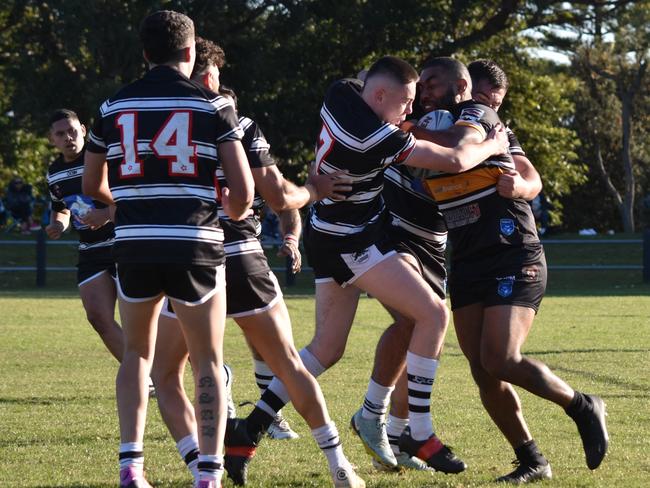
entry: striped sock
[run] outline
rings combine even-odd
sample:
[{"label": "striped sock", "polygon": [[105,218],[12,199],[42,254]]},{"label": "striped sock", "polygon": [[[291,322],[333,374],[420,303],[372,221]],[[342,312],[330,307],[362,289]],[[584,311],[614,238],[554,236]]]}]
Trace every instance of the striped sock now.
[{"label": "striped sock", "polygon": [[387,436],[393,452],[397,455],[401,452],[399,448],[399,439],[404,430],[407,426],[409,422],[408,418],[404,419],[389,414],[386,426]]},{"label": "striped sock", "polygon": [[334,422],[330,422],[320,427],[312,430],[311,432],[319,447],[323,452],[327,459],[329,467],[331,473],[334,473],[338,467],[349,466],[350,464],[343,452],[341,441]]},{"label": "striped sock", "polygon": [[264,361],[260,360],[254,359],[254,368],[255,380],[261,395],[264,393],[270,384],[274,377],[274,375],[272,371]]},{"label": "striped sock", "polygon": [[416,355],[408,351],[407,357],[408,396],[409,412],[409,423],[412,437],[416,440],[427,440],[433,433],[430,410],[430,400],[432,388],[438,364],[437,360]]},{"label": "striped sock", "polygon": [[195,481],[198,482],[199,478],[198,463],[199,447],[197,437],[191,434],[186,436],[177,442],[176,446],[180,454],[191,473]]},{"label": "striped sock", "polygon": [[199,454],[198,459],[199,480],[204,481],[215,481],[215,485],[219,487],[224,470],[223,465],[223,456],[217,455],[205,455]]},{"label": "striped sock", "polygon": [[119,447],[119,457],[120,471],[130,468],[137,473],[139,477],[143,476],[144,457],[143,452],[143,442],[131,442],[129,443],[121,443]]},{"label": "striped sock", "polygon": [[390,396],[395,387],[393,386],[386,387],[377,383],[372,379],[370,379],[367,391],[362,408],[362,417],[368,419],[379,418],[385,416],[390,400]]}]

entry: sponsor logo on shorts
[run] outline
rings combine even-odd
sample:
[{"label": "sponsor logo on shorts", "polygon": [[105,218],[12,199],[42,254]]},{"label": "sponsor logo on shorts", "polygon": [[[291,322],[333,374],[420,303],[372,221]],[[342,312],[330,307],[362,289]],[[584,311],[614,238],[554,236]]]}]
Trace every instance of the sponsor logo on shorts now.
[{"label": "sponsor logo on shorts", "polygon": [[513,286],[515,281],[515,276],[507,276],[509,277],[497,278],[498,283],[497,287],[497,291],[498,295],[505,298],[511,295],[513,290]]},{"label": "sponsor logo on shorts", "polygon": [[474,223],[480,219],[481,215],[480,207],[476,202],[468,205],[447,211],[443,212],[448,229],[451,229]]},{"label": "sponsor logo on shorts", "polygon": [[537,281],[539,278],[539,268],[536,266],[528,266],[523,268],[522,269],[522,273],[526,280],[531,281]]},{"label": "sponsor logo on shorts", "polygon": [[515,229],[514,219],[500,219],[500,230],[503,235],[508,236],[512,235]]},{"label": "sponsor logo on shorts", "polygon": [[362,264],[369,260],[370,255],[368,250],[365,250],[360,252],[356,252],[352,254],[352,259],[354,260],[356,264]]}]

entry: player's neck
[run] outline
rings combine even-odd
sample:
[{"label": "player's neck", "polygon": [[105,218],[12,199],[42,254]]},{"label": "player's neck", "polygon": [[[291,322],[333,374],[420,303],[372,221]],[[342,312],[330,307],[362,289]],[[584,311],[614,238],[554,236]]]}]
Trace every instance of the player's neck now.
[{"label": "player's neck", "polygon": [[76,161],[79,157],[82,152],[82,151],[79,152],[70,157],[65,154],[66,153],[60,153],[62,154],[62,158],[64,163],[71,163]]},{"label": "player's neck", "polygon": [[173,69],[177,70],[185,76],[189,78],[192,72],[192,65],[188,62],[171,62],[162,64],[157,64],[149,63],[150,70],[158,66],[166,66]]}]

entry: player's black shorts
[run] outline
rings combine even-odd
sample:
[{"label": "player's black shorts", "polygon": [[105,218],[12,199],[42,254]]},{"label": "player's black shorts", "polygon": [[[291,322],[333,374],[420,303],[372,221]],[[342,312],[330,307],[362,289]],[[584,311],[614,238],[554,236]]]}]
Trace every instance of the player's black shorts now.
[{"label": "player's black shorts", "polygon": [[386,238],[364,249],[350,253],[342,253],[326,248],[311,244],[311,240],[305,240],[305,249],[308,261],[314,272],[316,284],[335,280],[339,285],[344,287],[352,283],[360,276],[385,259],[395,254],[394,244]]},{"label": "player's black shorts", "polygon": [[396,250],[399,254],[407,254],[412,256],[418,261],[421,273],[424,279],[438,296],[445,301],[446,297],[446,283],[447,273],[445,265],[445,254],[441,244],[437,246],[402,229],[396,226],[391,226],[389,233],[390,238],[392,239]]},{"label": "player's black shorts", "polygon": [[449,287],[452,310],[476,303],[483,303],[484,307],[499,305],[515,305],[530,308],[537,312],[545,291],[547,280],[547,268],[543,248],[541,244],[518,247],[502,246],[479,257],[452,263],[449,281]]},{"label": "player's black shorts", "polygon": [[143,302],[151,300],[163,294],[172,299],[188,305],[196,305],[206,302],[215,294],[223,290],[225,286],[225,272],[224,265],[214,266],[201,266],[161,263],[157,264],[147,263],[122,263],[117,266],[117,278],[118,291],[122,299],[131,302]]},{"label": "player's black shorts", "polygon": [[[234,279],[230,279],[226,270],[227,278],[226,285],[227,295],[227,317],[234,318],[256,315],[270,309],[282,299],[282,293],[277,279],[270,269],[268,272],[255,275],[239,275]],[[167,317],[177,318],[170,300],[166,300],[161,313]]]},{"label": "player's black shorts", "polygon": [[83,250],[79,251],[77,267],[77,285],[81,286],[93,280],[105,272],[109,273],[114,279],[116,275],[115,263],[112,254],[112,246],[106,246]]}]

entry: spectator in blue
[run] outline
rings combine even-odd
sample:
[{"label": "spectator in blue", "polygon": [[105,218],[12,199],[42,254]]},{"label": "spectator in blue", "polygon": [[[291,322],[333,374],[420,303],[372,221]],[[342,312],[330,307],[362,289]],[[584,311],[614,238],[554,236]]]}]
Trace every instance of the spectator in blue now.
[{"label": "spectator in blue", "polygon": [[32,192],[32,186],[25,183],[21,177],[15,176],[8,185],[5,197],[5,206],[15,222],[20,225],[22,233],[28,233],[32,225],[32,215],[34,199]]}]

